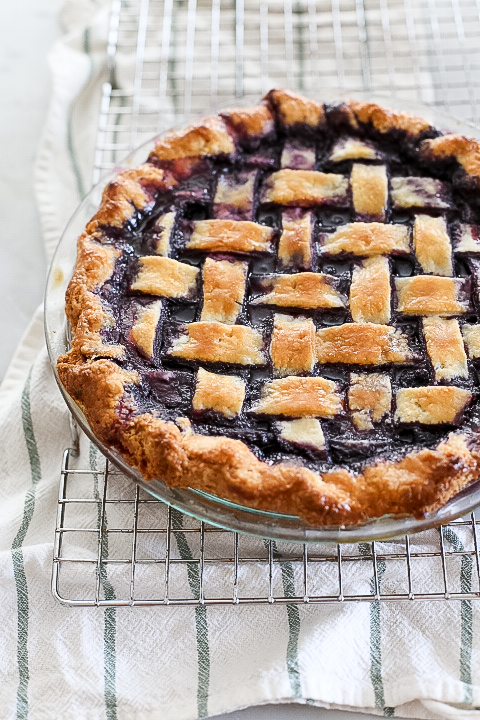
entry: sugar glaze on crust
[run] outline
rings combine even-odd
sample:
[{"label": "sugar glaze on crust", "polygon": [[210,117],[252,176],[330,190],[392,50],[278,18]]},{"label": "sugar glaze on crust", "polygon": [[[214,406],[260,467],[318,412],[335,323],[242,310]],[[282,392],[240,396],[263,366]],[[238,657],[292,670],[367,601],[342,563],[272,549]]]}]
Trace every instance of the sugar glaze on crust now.
[{"label": "sugar glaze on crust", "polygon": [[[160,139],[145,164],[121,174],[106,187],[101,206],[78,241],[77,263],[67,292],[66,312],[73,331],[71,350],[57,361],[61,382],[83,411],[96,437],[116,450],[147,479],[160,478],[170,486],[198,488],[254,508],[295,514],[312,524],[349,525],[387,514],[420,516],[439,507],[480,476],[477,428],[473,420],[462,422],[476,404],[475,392],[468,384],[470,363],[480,356],[478,327],[462,318],[473,309],[468,281],[455,275],[449,253],[450,228],[438,213],[451,212],[449,202],[412,208],[410,222],[397,221],[387,184],[393,173],[385,170],[391,137],[408,160],[417,155],[423,171],[456,163],[454,179],[479,181],[478,142],[459,136],[442,136],[423,119],[356,100],[329,107],[283,90],[272,90],[257,108],[227,111]],[[235,194],[222,191],[221,214],[190,221],[174,198],[203,168],[236,162],[263,169],[266,180],[251,174],[246,215],[235,208]],[[334,429],[348,423],[360,445],[383,423],[385,427],[437,427],[437,440],[424,447],[414,441],[352,464],[333,455]],[[157,206],[168,219],[168,242],[143,247],[125,297],[123,315],[116,311],[115,286],[118,273],[130,263],[118,238],[141,216],[155,215]],[[177,414],[164,415],[141,399],[146,372],[167,383],[171,370],[162,368],[163,359],[183,363],[190,412],[179,401]],[[268,424],[270,436],[283,451],[272,459],[259,453],[245,441],[227,435],[232,423],[250,423],[249,417]],[[322,139],[314,167],[281,167],[275,159],[275,143],[287,141],[295,148],[304,136],[310,149],[319,133]],[[199,303],[197,314],[185,322],[175,321],[159,345],[157,324],[168,326],[171,303]],[[430,375],[421,388],[398,385],[402,372],[417,372],[421,346]],[[318,225],[319,214],[349,205],[351,217],[337,227]],[[254,262],[277,253],[278,262],[256,280],[256,294],[251,290]],[[255,212],[254,191],[259,203],[284,220],[280,226],[266,226]],[[418,278],[396,274],[397,258],[411,258],[421,266]],[[350,263],[348,280],[331,276],[328,262],[346,262]],[[206,433],[197,420],[203,416],[225,418]],[[251,311],[267,313],[271,323],[249,326]],[[329,379],[328,366],[347,367],[339,381]],[[372,181],[370,195],[364,198],[355,184],[366,180]],[[257,395],[247,393],[254,372],[259,372]],[[178,223],[184,238],[185,259],[178,254]],[[383,284],[368,298],[368,285],[377,277]],[[420,340],[412,339],[407,323],[417,322]],[[436,240],[435,253],[423,240],[422,232]],[[338,156],[342,138],[349,141],[349,152]],[[191,363],[195,369],[191,387],[185,370]],[[202,294],[204,276],[209,284],[207,295]],[[226,178],[221,188],[237,187]],[[197,266],[188,253],[203,259]],[[330,312],[340,319],[329,325]],[[208,202],[213,209],[215,187]]]}]

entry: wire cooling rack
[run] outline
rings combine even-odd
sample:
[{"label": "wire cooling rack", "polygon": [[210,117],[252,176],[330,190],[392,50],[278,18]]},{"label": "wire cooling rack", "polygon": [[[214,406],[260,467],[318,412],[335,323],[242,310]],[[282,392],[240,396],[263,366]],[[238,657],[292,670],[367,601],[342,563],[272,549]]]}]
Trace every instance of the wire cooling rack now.
[{"label": "wire cooling rack", "polygon": [[[145,139],[194,116],[244,97],[254,101],[272,86],[288,87],[319,97],[330,92],[361,90],[436,105],[463,120],[479,122],[477,102],[480,91],[480,0],[226,0],[113,0],[107,53],[108,81],[103,84],[93,176],[93,182]],[[277,603],[331,603],[364,600],[471,599],[480,598],[480,565],[475,514],[438,529],[385,542],[351,545],[294,545],[243,536],[201,523],[165,506],[123,477],[91,448],[89,468],[77,466],[76,452],[69,448],[63,458],[54,553],[52,589],[55,597],[64,604],[85,606]]]},{"label": "wire cooling rack", "polygon": [[63,458],[56,530],[52,587],[54,596],[64,604],[82,606],[204,605],[299,603],[333,603],[355,601],[433,600],[472,599],[480,597],[480,562],[477,521],[474,514],[436,529],[383,542],[336,545],[299,544],[260,539],[228,531],[193,519],[156,500],[121,474],[99,455],[90,453],[90,468],[77,467],[75,452],[68,448]]},{"label": "wire cooling rack", "polygon": [[373,92],[436,105],[462,120],[478,122],[478,100],[480,96],[480,0],[113,0],[108,50],[109,82],[104,84],[95,161],[94,182],[132,149],[153,135],[212,108],[225,107],[237,98],[246,98],[257,102],[260,94],[275,86],[295,89],[317,97],[344,90]]}]

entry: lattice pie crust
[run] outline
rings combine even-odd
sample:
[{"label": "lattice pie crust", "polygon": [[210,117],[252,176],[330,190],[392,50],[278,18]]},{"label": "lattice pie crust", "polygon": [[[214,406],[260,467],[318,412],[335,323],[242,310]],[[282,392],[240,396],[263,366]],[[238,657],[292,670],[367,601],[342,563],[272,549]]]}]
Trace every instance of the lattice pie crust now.
[{"label": "lattice pie crust", "polygon": [[314,524],[353,524],[389,513],[422,515],[437,508],[479,477],[478,402],[480,347],[480,145],[477,140],[437,131],[422,118],[356,100],[328,106],[283,90],[272,90],[256,108],[228,110],[160,139],[145,164],[122,173],[105,188],[101,206],[78,241],[77,264],[68,289],[66,311],[74,333],[71,350],[57,363],[61,380],[85,414],[95,434],[149,478],[159,477],[169,485],[199,488],[253,507],[296,514]]}]

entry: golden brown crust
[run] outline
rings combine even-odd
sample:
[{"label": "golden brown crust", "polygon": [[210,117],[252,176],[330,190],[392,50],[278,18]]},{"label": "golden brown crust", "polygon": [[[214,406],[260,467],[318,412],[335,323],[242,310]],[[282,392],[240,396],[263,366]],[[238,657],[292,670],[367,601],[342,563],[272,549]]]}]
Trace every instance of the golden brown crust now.
[{"label": "golden brown crust", "polygon": [[149,157],[149,162],[162,161],[172,161],[184,158],[193,158],[223,155],[229,155],[235,151],[235,145],[223,121],[217,116],[211,116],[180,131],[169,133],[159,140]]},{"label": "golden brown crust", "polygon": [[462,332],[466,346],[468,351],[469,357],[474,358],[480,358],[480,325],[474,325],[466,324],[462,326]]},{"label": "golden brown crust", "polygon": [[250,301],[252,305],[261,304],[292,308],[296,307],[304,309],[345,307],[345,300],[339,291],[334,288],[335,278],[326,274],[309,272],[302,272],[293,274],[284,274],[267,276],[259,282],[266,293]]},{"label": "golden brown crust", "polygon": [[305,125],[313,129],[325,126],[325,113],[323,105],[310,99],[304,97],[291,91],[274,89],[267,94],[265,100],[273,106],[276,116],[283,128],[290,129],[298,125]]},{"label": "golden brown crust", "polygon": [[446,222],[443,217],[433,217],[426,215],[418,215],[415,219],[413,233],[414,247],[417,259],[425,273],[431,273],[437,275],[448,276],[452,276],[453,272],[452,263],[452,246],[448,235]]},{"label": "golden brown crust", "polygon": [[317,331],[317,358],[320,363],[339,363],[369,365],[383,365],[393,363],[402,363],[414,356],[409,349],[406,336],[399,330],[391,326],[368,323],[346,323],[346,324],[322,328]]},{"label": "golden brown crust", "polygon": [[354,322],[365,322],[386,324],[390,321],[391,311],[390,307],[391,301],[390,272],[388,260],[383,257],[371,257],[364,261],[361,268],[356,266],[353,272],[350,290],[350,309]]},{"label": "golden brown crust", "polygon": [[246,383],[236,376],[221,375],[209,372],[200,367],[197,374],[197,380],[196,387],[192,402],[193,409],[197,411],[208,410],[212,410],[231,418],[239,414],[242,408],[245,396]]},{"label": "golden brown crust", "polygon": [[119,410],[120,403],[126,402],[125,391],[128,386],[138,382],[139,378],[136,372],[127,372],[111,361],[106,359],[95,360],[82,363],[78,363],[71,353],[60,357],[57,365],[60,378],[67,391],[73,398],[83,411],[94,433],[106,442],[114,439],[120,423]]},{"label": "golden brown crust", "polygon": [[413,315],[436,315],[445,316],[464,313],[468,308],[468,301],[459,300],[459,295],[463,285],[462,280],[457,278],[449,278],[438,276],[419,275],[414,277],[396,278],[395,280],[398,297],[398,312]]},{"label": "golden brown crust", "polygon": [[139,306],[135,322],[130,331],[130,338],[143,352],[150,360],[153,356],[154,350],[154,345],[157,328],[162,308],[162,301],[158,300],[151,303],[145,306]]},{"label": "golden brown crust", "polygon": [[348,178],[342,175],[309,170],[282,169],[269,176],[264,183],[262,197],[263,203],[273,203],[288,206],[293,205],[306,208],[326,204],[347,204],[348,192]]},{"label": "golden brown crust", "polygon": [[149,164],[145,164],[121,173],[110,183],[105,188],[99,209],[86,226],[87,233],[93,234],[100,231],[104,226],[120,227],[134,216],[136,210],[142,210],[153,201],[155,194],[159,191],[169,190],[175,184],[175,180],[164,171]]},{"label": "golden brown crust", "polygon": [[116,259],[120,256],[120,252],[110,245],[103,245],[84,233],[77,241],[77,262],[66,293],[66,307],[67,317],[73,328],[75,328],[82,311],[86,294],[99,289],[113,274]]},{"label": "golden brown crust", "polygon": [[217,322],[194,322],[182,327],[182,334],[174,340],[170,353],[174,357],[181,357],[185,359],[218,363],[216,362],[244,365],[264,365],[265,359],[263,352],[263,339],[260,333],[249,327],[240,325],[227,325]]},{"label": "golden brown crust", "polygon": [[379,160],[383,159],[382,153],[368,143],[355,138],[340,138],[335,144],[330,152],[329,159],[332,162],[341,162],[347,160]]},{"label": "golden brown crust", "polygon": [[232,262],[225,260],[215,260],[207,258],[204,265],[203,274],[203,288],[204,298],[201,316],[201,321],[216,321],[231,324],[235,322],[242,307],[245,293],[245,281],[248,264],[241,262]]},{"label": "golden brown crust", "polygon": [[479,226],[475,226],[463,224],[460,227],[460,236],[455,248],[455,252],[460,253],[480,253],[480,230]]},{"label": "golden brown crust", "polygon": [[101,331],[112,327],[113,319],[108,311],[104,306],[96,292],[113,274],[116,260],[120,255],[119,251],[110,245],[103,245],[85,234],[78,239],[77,246],[77,263],[66,293],[66,314],[73,331],[72,348],[71,352],[76,356],[83,358],[102,357],[117,357],[124,354],[124,346],[107,343],[102,336]]},{"label": "golden brown crust", "polygon": [[323,245],[320,249],[322,253],[334,254],[347,253],[359,256],[369,257],[377,255],[396,253],[409,253],[409,235],[408,228],[403,225],[387,225],[376,222],[368,223],[362,222],[348,223],[335,232],[322,237]]},{"label": "golden brown crust", "polygon": [[113,327],[114,323],[113,317],[108,312],[98,296],[93,293],[85,293],[82,310],[76,326],[72,326],[73,334],[70,352],[77,357],[84,359],[97,358],[97,357],[112,358],[123,356],[125,351],[123,345],[109,343],[105,341],[102,333]]},{"label": "golden brown crust", "polygon": [[271,342],[270,352],[275,371],[280,375],[291,375],[299,373],[311,373],[316,362],[315,349],[315,327],[312,320],[308,320],[304,318],[292,318],[288,316],[276,314],[274,320],[274,325]]},{"label": "golden brown crust", "polygon": [[314,215],[310,212],[305,212],[300,215],[297,212],[293,217],[288,211],[282,214],[282,233],[280,237],[278,249],[278,256],[281,262],[284,267],[295,267],[305,269],[310,269],[312,260],[312,237],[314,225]]},{"label": "golden brown crust", "polygon": [[375,165],[367,165],[359,163],[355,163],[352,168],[351,176],[350,180],[352,191],[353,204],[356,216],[359,220],[366,219],[370,219],[373,221],[384,221],[388,199],[388,180],[385,166]]},{"label": "golden brown crust", "polygon": [[155,254],[163,256],[168,256],[170,249],[171,242],[175,220],[175,212],[169,212],[159,216],[154,225],[155,235]]},{"label": "golden brown crust", "polygon": [[215,219],[229,218],[232,208],[246,220],[252,219],[254,196],[254,191],[257,172],[246,173],[242,180],[237,180],[231,175],[220,174],[218,181],[214,201],[213,211]]},{"label": "golden brown crust", "polygon": [[472,394],[467,390],[452,386],[429,386],[425,387],[402,388],[397,391],[396,398],[396,410],[395,417],[397,421],[408,423],[435,424],[447,423],[451,424],[456,422],[467,404],[472,400]]},{"label": "golden brown crust", "polygon": [[423,329],[428,355],[434,368],[436,380],[451,380],[457,377],[468,378],[467,359],[458,321],[454,319],[447,319],[439,317],[425,317],[423,321]]},{"label": "golden brown crust", "polygon": [[245,108],[229,109],[221,112],[221,116],[225,121],[237,139],[240,140],[246,136],[248,137],[263,138],[273,133],[274,129],[274,119],[269,109],[266,105],[260,105],[250,108]]},{"label": "golden brown crust", "polygon": [[388,375],[380,373],[352,373],[350,377],[350,384],[348,392],[348,403],[351,411],[354,424],[360,430],[369,430],[374,428],[373,423],[382,419],[391,410],[392,396],[392,392],[390,379]]},{"label": "golden brown crust", "polygon": [[[180,487],[196,487],[254,508],[295,514],[311,523],[334,525],[356,523],[388,513],[422,515],[425,507],[433,511],[479,476],[478,457],[468,449],[465,436],[452,434],[435,448],[410,453],[404,459],[390,462],[381,461],[366,467],[362,473],[354,474],[342,468],[319,475],[306,468],[282,463],[271,465],[262,462],[240,441],[222,437],[210,437],[180,430],[174,423],[162,421],[150,415],[139,415],[124,423],[118,423],[115,412],[107,413],[103,404],[99,409],[84,406],[87,419],[98,437],[119,449],[126,460],[137,467],[147,479],[156,477],[164,480],[168,485]],[[126,380],[117,376],[110,377],[110,369],[84,376],[79,383],[66,381],[67,388],[79,403],[92,392],[97,397],[107,394],[111,408],[122,394]]]},{"label": "golden brown crust", "polygon": [[248,221],[224,220],[219,219],[197,221],[193,223],[193,232],[186,245],[187,249],[217,252],[272,252],[273,229],[264,225]]},{"label": "golden brown crust", "polygon": [[182,298],[192,296],[195,292],[200,271],[192,266],[173,259],[155,255],[156,256],[146,256],[139,258],[139,267],[137,276],[131,285],[131,289],[138,292],[172,298]]},{"label": "golden brown crust", "polygon": [[394,130],[400,131],[406,134],[414,140],[423,136],[432,129],[431,125],[423,118],[414,115],[407,112],[395,111],[372,102],[366,102],[355,100],[350,100],[343,104],[346,109],[353,117],[351,123],[352,129],[356,130],[360,124],[369,128],[381,135],[388,133]]},{"label": "golden brown crust", "polygon": [[321,377],[306,377],[291,376],[268,382],[262,387],[262,394],[260,400],[252,407],[252,412],[260,414],[273,415],[283,415],[293,417],[332,417],[343,411],[343,402],[335,382]]},{"label": "golden brown crust", "polygon": [[325,439],[320,421],[314,418],[305,417],[300,419],[281,421],[276,424],[280,436],[282,440],[293,445],[301,446],[313,449],[319,451],[325,451]]},{"label": "golden brown crust", "polygon": [[419,151],[421,159],[427,162],[443,161],[448,160],[456,160],[463,169],[467,176],[473,179],[477,185],[480,184],[480,142],[474,138],[469,138],[459,134],[447,134],[433,139],[425,140],[420,146]]}]

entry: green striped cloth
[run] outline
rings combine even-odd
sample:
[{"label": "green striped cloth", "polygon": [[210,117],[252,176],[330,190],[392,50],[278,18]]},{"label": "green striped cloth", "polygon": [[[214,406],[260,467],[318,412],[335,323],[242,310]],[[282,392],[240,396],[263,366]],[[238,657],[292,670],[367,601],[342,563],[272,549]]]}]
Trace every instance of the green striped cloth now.
[{"label": "green striped cloth", "polygon": [[[0,644],[2,718],[73,718],[192,720],[262,703],[291,701],[336,708],[357,709],[389,716],[417,718],[480,718],[480,648],[480,603],[467,600],[451,602],[375,603],[317,606],[285,606],[113,608],[65,608],[54,601],[50,589],[53,541],[61,454],[70,442],[68,412],[56,387],[44,347],[41,311],[37,313],[19,349],[0,391],[0,495],[0,569],[2,628]],[[181,513],[173,513],[173,529],[179,557],[187,561],[193,556]],[[281,581],[286,595],[301,594],[301,583],[289,562],[281,563]],[[105,599],[114,599],[123,580],[111,565],[100,578]],[[403,582],[404,566],[396,572],[379,562],[379,580],[386,591]],[[98,451],[83,439],[78,467],[102,468]],[[198,598],[198,569],[185,565],[182,592]],[[468,592],[472,585],[472,560],[468,557],[457,564],[462,590]],[[441,585],[441,568],[425,565],[425,589]],[[454,550],[462,550],[461,534],[447,531],[446,542]],[[364,573],[354,581],[366,593],[374,579]],[[82,571],[74,568],[72,579],[81,592]],[[311,579],[312,587],[327,580],[320,575]],[[260,572],[254,583],[265,586],[265,575]],[[84,557],[89,549],[77,548],[73,552]],[[359,553],[369,554],[369,548],[360,544]],[[210,579],[216,571],[209,566]]]},{"label": "green striped cloth", "polygon": [[[49,590],[61,454],[70,442],[68,413],[56,387],[44,347],[42,317],[39,310],[22,341],[0,391],[0,573],[2,628],[0,639],[0,717],[26,719],[191,720],[261,703],[290,702],[367,711],[380,715],[416,718],[480,718],[480,604],[471,601],[382,604],[377,602],[326,606],[287,606],[70,609],[55,603]],[[109,14],[102,7],[91,22],[94,0],[70,2],[63,19],[68,34],[54,47],[50,59],[54,78],[52,102],[36,166],[36,189],[47,249],[50,254],[66,220],[88,186],[93,159],[99,95],[104,74],[105,41]],[[173,523],[179,556],[188,562],[192,552],[181,514],[174,513]],[[286,596],[302,592],[290,563],[281,563],[281,580]],[[97,450],[84,440],[79,463],[94,470],[102,464]],[[100,577],[104,597],[115,599],[119,584],[114,568]],[[472,582],[472,561],[467,558],[457,567],[462,589],[468,593]],[[198,577],[185,566],[184,589],[194,599],[198,593]],[[379,563],[379,581],[394,588],[398,579]],[[440,573],[425,566],[425,589],[441,581]],[[462,550],[462,535],[451,532],[445,539],[453,550]],[[364,577],[363,592],[374,581]],[[359,553],[370,552],[360,544]]]}]

